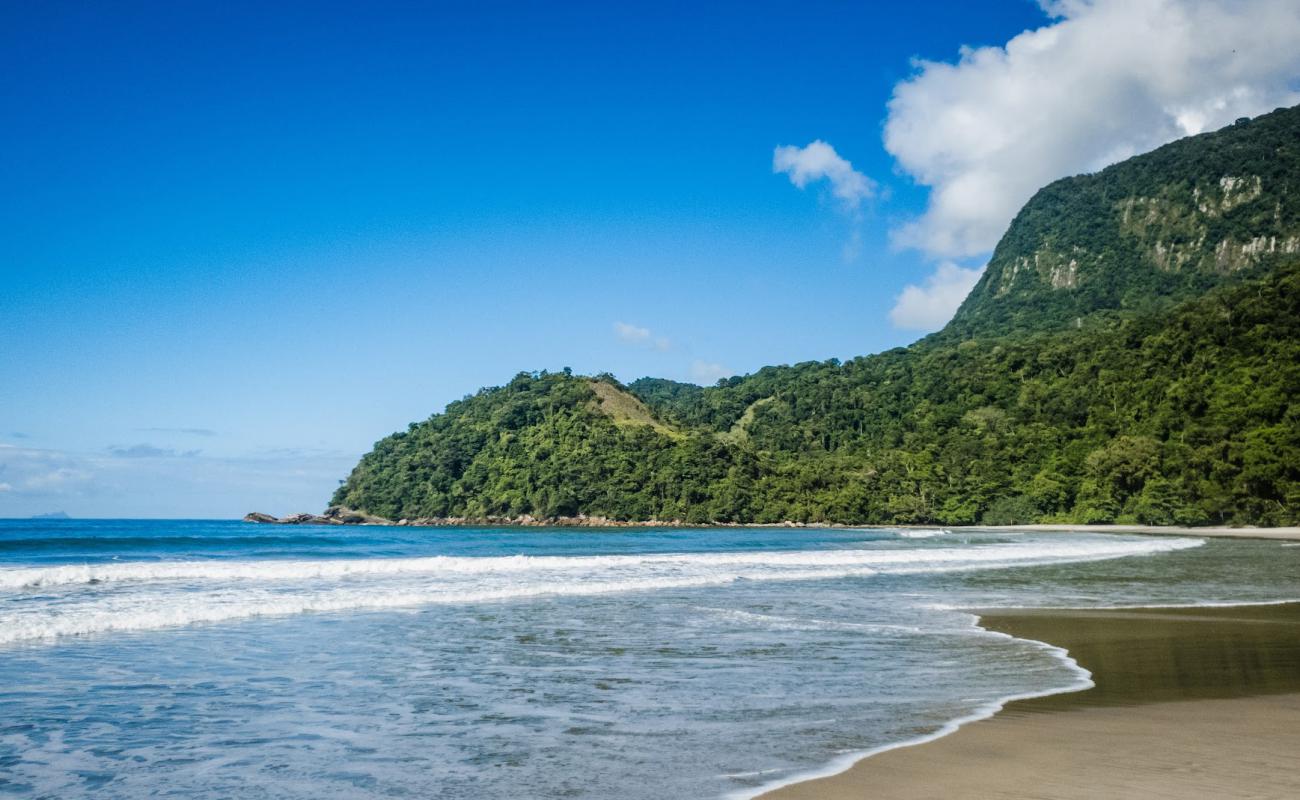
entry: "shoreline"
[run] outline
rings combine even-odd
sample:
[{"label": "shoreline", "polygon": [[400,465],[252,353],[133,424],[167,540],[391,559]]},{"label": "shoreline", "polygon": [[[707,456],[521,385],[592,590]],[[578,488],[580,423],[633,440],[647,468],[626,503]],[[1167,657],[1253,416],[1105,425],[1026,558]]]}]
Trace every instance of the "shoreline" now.
[{"label": "shoreline", "polygon": [[989,526],[967,526],[949,527],[952,530],[1017,532],[1083,532],[1204,537],[1213,538],[1237,538],[1300,541],[1300,527],[1292,526],[1265,528],[1247,526],[1239,527],[1209,526],[1204,527],[1158,526],[1127,524],[1028,524],[1024,525]]},{"label": "shoreline", "polygon": [[[1080,665],[1065,648],[1035,639],[1024,639],[1046,649],[1077,673],[1078,679],[1076,683],[1066,687],[1019,693],[1005,696],[980,706],[970,713],[947,722],[937,730],[914,738],[882,745],[868,750],[846,753],[818,769],[801,772],[770,784],[728,794],[725,800],[760,800],[764,798],[782,799],[784,790],[831,781],[858,768],[864,761],[890,752],[928,745],[956,733],[970,725],[992,720],[1012,703],[1037,700],[1057,695],[1086,691],[1095,687],[1091,672]],[[972,613],[975,628],[991,634],[1017,638],[1003,632],[983,627],[979,614]]]},{"label": "shoreline", "polygon": [[[840,800],[866,797],[983,796],[1005,798],[1163,797],[1300,796],[1300,776],[1287,767],[1300,737],[1300,603],[1278,601],[1232,605],[1071,609],[1002,609],[973,612],[979,629],[1044,645],[1086,677],[1063,689],[1009,696],[950,722],[931,734],[842,757],[824,768],[730,797],[769,800]],[[1231,720],[1233,748],[1274,754],[1273,762],[1223,750],[1224,720]],[[1089,783],[1089,769],[1108,770],[1104,790]],[[1209,791],[1198,782],[1211,775],[1223,784]],[[1169,764],[1199,764],[1182,772]],[[1055,782],[1046,792],[1041,781]]]},{"label": "shoreline", "polygon": [[942,530],[956,532],[1079,532],[1300,541],[1300,526],[1263,528],[1247,526],[1238,527],[1216,526],[1194,527],[1123,524],[1034,524],[993,526],[979,525],[855,525],[840,523],[807,523],[788,520],[774,523],[691,523],[680,520],[627,521],[585,516],[546,518],[535,518],[531,516],[470,518],[462,517],[402,519],[396,521],[343,507],[331,507],[321,514],[298,513],[281,518],[259,512],[251,512],[243,517],[243,521],[256,524],[293,525],[339,525],[425,527],[547,527],[590,528],[807,528],[889,530]]}]

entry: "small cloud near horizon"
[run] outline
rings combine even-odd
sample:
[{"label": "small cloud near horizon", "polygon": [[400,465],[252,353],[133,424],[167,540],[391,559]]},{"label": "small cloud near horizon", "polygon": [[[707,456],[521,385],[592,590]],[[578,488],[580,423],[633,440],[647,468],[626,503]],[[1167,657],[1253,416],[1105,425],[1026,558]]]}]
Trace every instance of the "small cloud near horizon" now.
[{"label": "small cloud near horizon", "polygon": [[728,377],[734,374],[731,370],[719,363],[697,360],[692,363],[690,371],[692,379],[697,384],[705,386],[716,384],[718,380]]},{"label": "small cloud near horizon", "polygon": [[110,455],[120,458],[184,458],[198,456],[202,450],[191,450],[179,451],[169,448],[161,448],[145,443],[128,446],[113,445],[107,448]]},{"label": "small cloud near horizon", "polygon": [[198,427],[145,427],[135,429],[137,432],[182,434],[206,437],[212,437],[217,435],[215,431],[211,429]]},{"label": "small cloud near horizon", "polygon": [[650,328],[619,321],[614,323],[613,329],[617,338],[624,343],[640,346],[646,346],[661,351],[671,350],[671,340],[666,337],[654,336]]},{"label": "small cloud near horizon", "polygon": [[219,457],[181,452],[170,458],[164,449],[147,445],[154,453],[123,446],[115,449],[134,452],[137,457],[119,457],[109,452],[79,453],[0,444],[0,477],[7,489],[0,489],[0,517],[25,517],[59,508],[76,517],[170,517],[215,518],[238,517],[253,509],[284,513],[318,507],[357,461],[358,455],[314,454],[308,449],[292,459],[261,454]]}]

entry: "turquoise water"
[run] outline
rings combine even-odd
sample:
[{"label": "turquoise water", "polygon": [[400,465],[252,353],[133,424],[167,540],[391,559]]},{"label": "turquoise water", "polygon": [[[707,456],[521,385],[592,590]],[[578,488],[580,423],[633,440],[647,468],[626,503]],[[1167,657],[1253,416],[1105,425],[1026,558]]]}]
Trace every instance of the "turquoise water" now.
[{"label": "turquoise water", "polygon": [[1081,686],[1087,677],[1055,648],[981,631],[962,606],[1118,605],[1272,601],[1299,596],[1300,549],[1276,543],[1080,534],[1014,534],[838,529],[583,530],[278,527],[207,521],[0,521],[0,793],[24,797],[518,798],[637,798],[738,796],[849,760],[861,752],[937,732],[953,720],[986,713],[1008,696]]}]

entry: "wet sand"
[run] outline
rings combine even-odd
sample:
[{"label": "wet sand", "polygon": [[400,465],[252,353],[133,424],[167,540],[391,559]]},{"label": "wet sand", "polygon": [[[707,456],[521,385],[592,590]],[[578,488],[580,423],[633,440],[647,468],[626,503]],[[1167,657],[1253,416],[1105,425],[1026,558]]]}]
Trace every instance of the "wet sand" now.
[{"label": "wet sand", "polygon": [[789,786],[761,795],[766,800],[812,800],[958,798],[1084,800],[1094,798],[1300,798],[1300,604],[1223,608],[989,612],[980,618],[984,627],[1065,647],[1080,664],[1093,673],[1094,689],[1011,703],[993,718],[970,724],[939,740],[870,756],[841,774]]},{"label": "wet sand", "polygon": [[1269,528],[1247,527],[1191,527],[1109,524],[1075,525],[1027,524],[1022,525],[988,526],[969,526],[969,530],[1051,532],[1079,532],[1184,536],[1218,538],[1231,538],[1300,541],[1300,527],[1277,527]]}]

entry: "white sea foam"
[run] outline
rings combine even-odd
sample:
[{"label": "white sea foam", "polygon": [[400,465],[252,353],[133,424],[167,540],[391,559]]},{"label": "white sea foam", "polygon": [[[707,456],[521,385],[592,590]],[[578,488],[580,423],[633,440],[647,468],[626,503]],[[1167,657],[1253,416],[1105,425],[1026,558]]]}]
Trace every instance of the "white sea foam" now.
[{"label": "white sea foam", "polygon": [[[1300,597],[1286,597],[1288,598],[1261,600],[1252,599],[1232,600],[1191,600],[1167,603],[1157,602],[1144,602],[1136,604],[1116,604],[1101,602],[1088,605],[1056,605],[1028,606],[1021,604],[1005,607],[1017,610],[1032,608],[1036,610],[1067,611],[1118,611],[1156,609],[1241,608],[1263,606],[1288,605],[1300,603]],[[936,610],[956,610],[955,606],[936,606]],[[983,608],[995,608],[999,606],[988,605]]]},{"label": "white sea foam", "polygon": [[544,556],[381,558],[326,560],[274,560],[135,562],[0,569],[0,589],[22,589],[116,582],[205,581],[289,581],[406,575],[459,576],[545,572],[584,573],[603,571],[674,570],[696,568],[756,568],[777,571],[795,568],[830,569],[868,567],[881,569],[951,565],[993,567],[1050,561],[1087,560],[1159,553],[1199,546],[1203,540],[1182,538],[1158,539],[1132,539],[1116,537],[1112,540],[1025,544],[1021,543],[886,551],[882,550],[760,551],[713,553],[585,556]]},{"label": "white sea foam", "polygon": [[896,535],[902,538],[915,539],[923,539],[936,537],[946,535],[951,532],[945,529],[937,530],[924,530],[902,529],[896,531]]},{"label": "white sea foam", "polygon": [[714,608],[703,607],[699,609],[716,617],[742,624],[756,625],[771,630],[829,630],[887,634],[919,634],[925,632],[922,628],[910,625],[903,625],[851,622],[755,613],[736,609]]},{"label": "white sea foam", "polygon": [[313,612],[414,608],[433,604],[495,602],[542,596],[571,596],[688,589],[747,581],[798,581],[999,568],[1097,560],[1154,554],[1198,546],[1199,539],[1095,538],[954,547],[919,546],[903,550],[866,549],[584,556],[448,557],[298,561],[279,560],[139,562],[0,570],[0,586],[9,600],[0,616],[0,644],[103,632],[145,630],[192,624]]}]

